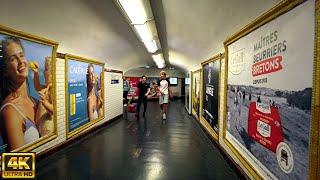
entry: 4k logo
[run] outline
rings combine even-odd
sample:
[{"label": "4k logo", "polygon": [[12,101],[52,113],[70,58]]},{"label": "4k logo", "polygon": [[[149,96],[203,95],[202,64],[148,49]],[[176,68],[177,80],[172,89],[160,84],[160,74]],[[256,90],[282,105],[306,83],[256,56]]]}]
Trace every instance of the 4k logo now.
[{"label": "4k logo", "polygon": [[2,178],[34,178],[35,176],[35,153],[2,153]]}]

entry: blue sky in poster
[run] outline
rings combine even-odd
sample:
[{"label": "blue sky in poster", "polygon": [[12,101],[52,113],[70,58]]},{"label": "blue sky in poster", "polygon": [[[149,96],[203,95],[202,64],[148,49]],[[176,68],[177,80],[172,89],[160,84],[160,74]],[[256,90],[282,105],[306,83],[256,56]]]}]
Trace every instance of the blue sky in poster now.
[{"label": "blue sky in poster", "polygon": [[[37,61],[39,64],[39,70],[40,82],[43,86],[45,83],[44,77],[43,70],[44,72],[45,57],[51,57],[53,48],[52,46],[36,43],[28,40],[20,39],[23,46],[26,58],[28,62],[33,61]],[[37,91],[35,90],[34,85],[34,75],[32,70],[29,70],[28,81],[28,83],[29,95],[39,100],[39,96]],[[7,35],[6,35],[0,34],[0,41],[5,40],[3,39],[9,36]]]}]

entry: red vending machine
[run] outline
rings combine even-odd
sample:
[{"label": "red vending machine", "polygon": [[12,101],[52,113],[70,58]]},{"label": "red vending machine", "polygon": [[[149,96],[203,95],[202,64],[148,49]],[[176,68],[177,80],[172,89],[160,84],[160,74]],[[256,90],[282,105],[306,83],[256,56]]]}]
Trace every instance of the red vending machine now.
[{"label": "red vending machine", "polygon": [[248,124],[248,133],[251,138],[265,147],[274,152],[276,152],[277,145],[284,140],[282,126],[278,108],[274,106],[270,106],[269,104],[260,103],[256,102],[251,102],[249,107]]}]

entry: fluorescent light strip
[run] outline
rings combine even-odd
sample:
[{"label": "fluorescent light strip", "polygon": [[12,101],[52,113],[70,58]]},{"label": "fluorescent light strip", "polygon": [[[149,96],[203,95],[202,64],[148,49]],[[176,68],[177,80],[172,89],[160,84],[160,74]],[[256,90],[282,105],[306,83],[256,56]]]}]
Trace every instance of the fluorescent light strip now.
[{"label": "fluorescent light strip", "polygon": [[148,51],[148,52],[153,53],[157,51],[157,49],[158,49],[154,40],[150,41],[143,42],[146,47]]},{"label": "fluorescent light strip", "polygon": [[[148,0],[118,0],[119,3],[129,19],[130,19],[132,25],[147,49],[149,53],[155,53],[158,49],[157,43],[156,43],[155,39],[158,39],[156,29],[154,22],[150,5]],[[158,67],[159,68],[161,68],[165,67],[165,64],[162,53],[157,55],[152,56],[154,60]],[[148,25],[150,25],[152,29],[150,29]],[[154,34],[151,30],[155,31]],[[152,37],[155,36],[157,37]]]},{"label": "fluorescent light strip", "polygon": [[153,53],[157,51],[158,49],[156,42],[153,38],[153,37],[152,33],[147,25],[147,23],[146,23],[142,25],[134,25],[134,27],[137,33],[141,39],[142,41],[145,45],[148,51],[148,52]]},{"label": "fluorescent light strip", "polygon": [[152,34],[149,29],[147,25],[148,24],[144,24],[142,25],[134,25],[134,27],[138,34],[144,43],[146,41],[151,41],[153,39]]},{"label": "fluorescent light strip", "polygon": [[126,13],[130,20],[132,24],[144,24],[148,19],[148,15],[146,14],[146,10],[145,8],[142,0],[118,0],[120,4]]},{"label": "fluorescent light strip", "polygon": [[155,62],[158,67],[158,68],[162,68],[165,67],[165,63],[163,57],[163,55],[162,54],[158,54],[156,55],[152,55],[152,59],[153,58]]},{"label": "fluorescent light strip", "polygon": [[158,65],[158,69],[159,67],[160,69],[165,67],[165,64],[161,64],[163,65]]}]

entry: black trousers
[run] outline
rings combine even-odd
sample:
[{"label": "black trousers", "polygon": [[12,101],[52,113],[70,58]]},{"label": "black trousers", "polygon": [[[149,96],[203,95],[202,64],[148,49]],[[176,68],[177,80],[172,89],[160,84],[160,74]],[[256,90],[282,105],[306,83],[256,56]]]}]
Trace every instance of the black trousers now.
[{"label": "black trousers", "polygon": [[137,112],[138,116],[139,116],[141,104],[143,103],[144,107],[144,109],[143,113],[145,113],[147,108],[147,99],[148,101],[147,97],[140,97],[138,98],[137,107]]},{"label": "black trousers", "polygon": [[128,103],[128,98],[127,100],[128,92],[129,91],[123,91],[123,98],[125,99],[124,102],[124,103]]}]

